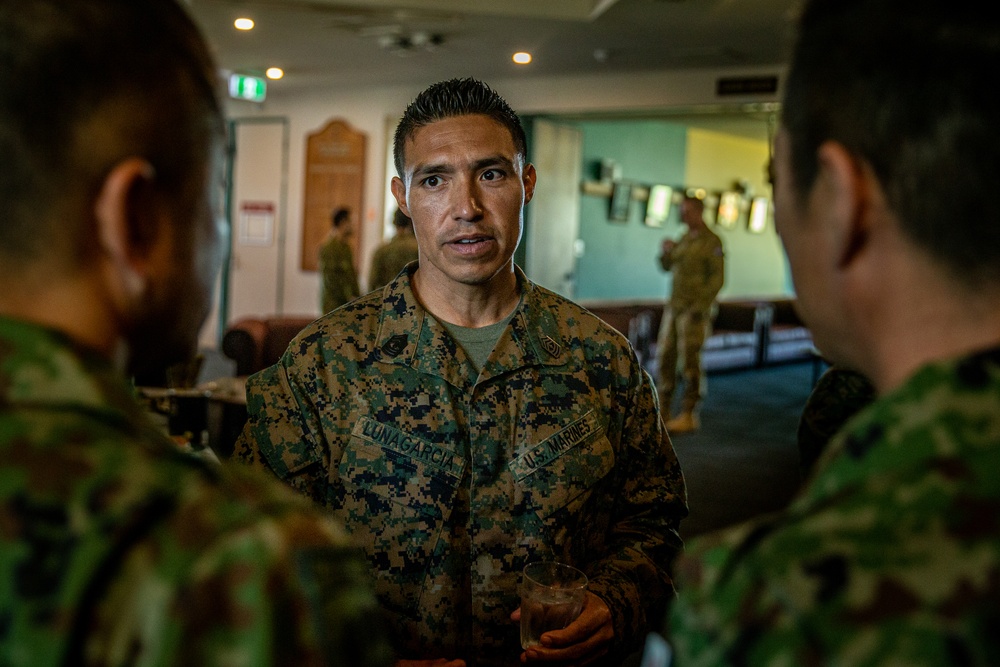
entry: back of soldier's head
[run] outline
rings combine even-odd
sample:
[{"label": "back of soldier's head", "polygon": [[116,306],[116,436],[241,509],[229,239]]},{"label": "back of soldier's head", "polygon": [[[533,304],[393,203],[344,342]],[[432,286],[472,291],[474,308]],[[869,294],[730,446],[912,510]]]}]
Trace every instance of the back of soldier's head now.
[{"label": "back of soldier's head", "polygon": [[89,207],[107,172],[123,158],[134,156],[146,159],[156,172],[156,185],[166,200],[186,207],[190,198],[192,165],[204,164],[213,135],[222,131],[221,112],[215,90],[215,69],[204,42],[184,10],[172,0],[4,0],[0,5],[0,152],[5,166],[0,172],[0,262],[16,272],[38,262],[69,270],[88,261],[96,249]]},{"label": "back of soldier's head", "polygon": [[996,130],[996,108],[991,84],[1000,66],[1000,23],[995,12],[984,12],[981,3],[967,0],[945,3],[927,0],[812,0],[804,10],[785,93],[781,119],[790,136],[795,184],[800,196],[807,192],[817,174],[816,149],[826,140],[835,140],[870,165],[884,187],[889,202],[909,239],[970,284],[983,280],[1000,281],[1000,222],[993,196],[1000,167],[1000,134]]}]

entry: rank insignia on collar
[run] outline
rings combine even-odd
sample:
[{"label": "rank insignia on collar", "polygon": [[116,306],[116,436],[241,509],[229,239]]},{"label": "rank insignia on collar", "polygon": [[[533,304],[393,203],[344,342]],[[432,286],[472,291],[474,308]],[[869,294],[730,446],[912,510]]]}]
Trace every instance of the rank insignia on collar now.
[{"label": "rank insignia on collar", "polygon": [[561,345],[548,335],[541,337],[541,344],[544,350],[552,357],[558,357],[561,351]]},{"label": "rank insignia on collar", "polygon": [[402,353],[406,346],[407,342],[407,337],[404,335],[394,335],[381,347],[382,351],[391,357],[395,357]]}]

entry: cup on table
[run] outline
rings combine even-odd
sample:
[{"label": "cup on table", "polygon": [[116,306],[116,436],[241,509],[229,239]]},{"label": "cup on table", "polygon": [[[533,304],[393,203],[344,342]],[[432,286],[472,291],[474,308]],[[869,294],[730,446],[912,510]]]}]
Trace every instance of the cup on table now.
[{"label": "cup on table", "polygon": [[522,649],[540,645],[540,638],[545,632],[564,628],[580,615],[585,601],[588,580],[585,574],[574,567],[554,561],[540,561],[527,564],[523,569],[521,587],[521,609],[520,632]]}]

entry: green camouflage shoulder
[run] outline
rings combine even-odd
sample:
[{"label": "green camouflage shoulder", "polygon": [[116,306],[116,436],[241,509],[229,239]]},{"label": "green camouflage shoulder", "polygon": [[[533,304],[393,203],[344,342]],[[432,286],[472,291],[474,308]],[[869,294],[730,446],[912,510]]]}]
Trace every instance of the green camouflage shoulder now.
[{"label": "green camouflage shoulder", "polygon": [[324,665],[351,655],[350,664],[389,665],[392,654],[378,627],[378,613],[364,560],[345,533],[292,491],[243,467],[215,467],[180,452],[149,423],[125,382],[101,359],[40,328],[0,318],[0,570],[0,665],[238,664],[243,665]]},{"label": "green camouflage shoulder", "polygon": [[869,666],[910,665],[1000,665],[1000,607],[996,604],[1000,591],[1000,488],[995,479],[1000,466],[1000,351],[992,350],[923,368],[900,388],[869,406],[829,445],[807,487],[786,511],[727,532],[693,541],[678,570],[679,597],[671,615],[671,639],[679,666],[735,664],[828,664]]}]

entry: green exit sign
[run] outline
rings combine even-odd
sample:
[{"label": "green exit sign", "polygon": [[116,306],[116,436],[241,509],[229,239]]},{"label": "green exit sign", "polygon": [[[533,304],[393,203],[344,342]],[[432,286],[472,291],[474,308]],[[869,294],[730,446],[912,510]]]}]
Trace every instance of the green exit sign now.
[{"label": "green exit sign", "polygon": [[263,102],[266,95],[266,80],[260,77],[238,74],[230,74],[229,83],[229,93],[232,98],[247,100],[255,102]]}]

